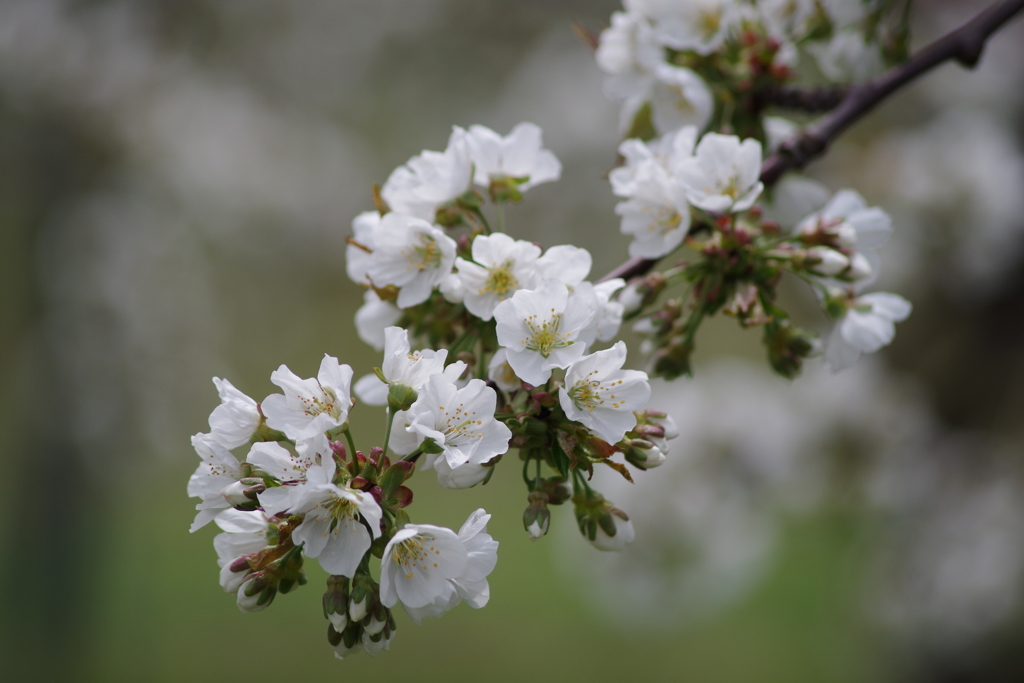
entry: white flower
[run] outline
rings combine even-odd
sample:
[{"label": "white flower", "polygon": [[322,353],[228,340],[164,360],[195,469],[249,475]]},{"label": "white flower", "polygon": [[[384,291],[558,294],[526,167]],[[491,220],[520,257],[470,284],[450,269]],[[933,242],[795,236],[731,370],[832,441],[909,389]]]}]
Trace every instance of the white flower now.
[{"label": "white flower", "polygon": [[459,197],[469,189],[472,169],[466,137],[466,131],[458,127],[454,127],[445,152],[425,151],[394,171],[385,183],[380,194],[392,210],[432,222],[439,207]]},{"label": "white flower", "polygon": [[496,330],[499,343],[507,349],[507,359],[517,375],[527,382],[536,386],[547,381],[553,368],[564,368],[581,357],[585,350],[585,343],[577,343],[578,336],[592,320],[596,306],[567,306],[569,295],[566,285],[556,279],[547,279],[536,291],[520,290],[511,298],[501,303],[495,310]]},{"label": "white flower", "polygon": [[392,302],[381,300],[374,290],[367,290],[364,295],[364,303],[357,312],[355,316],[356,331],[361,340],[378,350],[383,350],[385,341],[384,330],[388,327],[395,325],[401,319],[402,313]]},{"label": "white flower", "polygon": [[438,287],[445,300],[453,304],[459,304],[463,303],[465,295],[465,289],[460,279],[457,274],[453,272],[445,276]]},{"label": "white flower", "polygon": [[427,349],[423,350],[411,351],[407,330],[397,327],[390,327],[385,330],[385,346],[382,373],[387,383],[405,385],[417,390],[433,375],[444,371],[448,350],[444,349],[437,351]]},{"label": "white flower", "polygon": [[507,361],[507,352],[505,348],[499,348],[494,354],[491,359],[488,366],[488,378],[496,384],[501,389],[509,392],[517,390],[522,386],[521,381]]},{"label": "white flower", "polygon": [[626,285],[620,277],[593,285],[593,290],[597,298],[598,307],[592,325],[595,331],[597,341],[610,341],[617,336],[625,310],[625,305],[616,300],[612,300],[612,296]]},{"label": "white flower", "polygon": [[376,375],[371,373],[363,376],[353,385],[353,393],[357,396],[359,400],[368,405],[377,406],[386,406],[388,402],[388,385],[380,381]]},{"label": "white flower", "polygon": [[684,3],[677,0],[625,0],[624,5],[626,9],[643,15],[654,21],[657,38],[663,44],[678,50],[692,50],[702,55],[707,55],[721,47],[732,27],[742,15],[735,0],[688,0]]},{"label": "white flower", "polygon": [[386,336],[383,365],[381,371],[387,383],[383,383],[373,374],[366,375],[357,382],[355,391],[360,400],[369,405],[386,405],[388,401],[388,385],[395,384],[407,386],[418,392],[431,376],[446,372],[452,381],[458,378],[466,368],[464,363],[457,361],[446,368],[444,364],[448,353],[447,349],[411,351],[407,330],[397,327],[390,327],[385,330]]},{"label": "white flower", "polygon": [[259,410],[255,401],[235,388],[229,381],[215,377],[213,380],[222,403],[214,409],[209,418],[210,432],[209,436],[226,448],[231,449],[248,443],[259,426],[260,418]]},{"label": "white flower", "polygon": [[400,601],[406,608],[422,608],[433,604],[441,597],[450,595],[451,585],[447,582],[462,575],[468,561],[468,552],[456,534],[450,529],[429,525],[408,524],[394,534],[383,552],[380,580],[380,600],[387,607],[393,607]]},{"label": "white flower", "polygon": [[428,440],[441,449],[449,466],[454,469],[466,463],[481,465],[495,456],[506,452],[511,433],[504,424],[494,419],[496,393],[481,379],[471,379],[464,388],[458,388],[449,377],[439,374],[431,377],[423,387],[418,398],[408,410],[396,412],[389,445],[399,455],[410,454]]},{"label": "white flower", "polygon": [[636,258],[659,258],[671,252],[683,242],[691,225],[691,216],[686,190],[652,164],[637,172],[632,187],[631,198],[616,205],[615,210],[622,218],[620,229],[622,233],[634,237],[628,248],[630,256]]},{"label": "white flower", "polygon": [[242,511],[230,509],[219,514],[214,521],[224,531],[214,538],[214,546],[218,556],[218,565],[221,569],[220,574],[220,584],[225,592],[234,594],[252,571],[245,568],[240,571],[232,571],[233,563],[244,556],[256,553],[268,546],[267,537],[268,523],[264,513],[257,511]]},{"label": "white flower", "polygon": [[849,281],[856,281],[858,289],[866,287],[877,279],[880,263],[878,252],[892,233],[892,222],[888,214],[878,207],[868,207],[866,201],[854,190],[841,190],[832,197],[822,210],[804,219],[797,227],[797,231],[804,239],[813,242],[824,242],[836,248],[854,252],[849,257],[849,269],[842,268],[835,272],[822,272],[823,275],[835,275]]},{"label": "white flower", "polygon": [[650,387],[645,372],[621,369],[627,354],[625,342],[619,341],[612,348],[594,353],[570,365],[566,372],[564,387],[559,390],[559,402],[568,417],[581,423],[610,444],[614,444],[621,440],[626,433],[636,425],[636,417],[632,411],[643,409],[650,396]]},{"label": "white flower", "polygon": [[542,148],[542,130],[533,123],[520,123],[504,138],[490,129],[479,125],[470,126],[467,138],[470,159],[475,168],[474,180],[477,185],[488,187],[492,181],[508,178],[528,178],[524,183],[518,185],[518,190],[526,190],[539,184],[560,179],[561,164],[552,152]]},{"label": "white flower", "polygon": [[365,285],[369,283],[367,272],[372,259],[372,253],[375,247],[373,232],[382,219],[378,211],[368,211],[359,214],[352,222],[353,235],[346,247],[346,269],[348,277],[355,283]]},{"label": "white flower", "polygon": [[396,305],[402,309],[422,303],[451,271],[455,257],[456,243],[442,231],[424,220],[408,215],[391,212],[384,216],[372,233],[376,246],[366,272],[375,286],[382,287],[393,285],[400,289]]},{"label": "white flower", "polygon": [[538,275],[538,283],[551,279],[558,280],[567,286],[571,292],[572,288],[586,279],[592,267],[592,257],[588,250],[571,245],[557,245],[549,248],[537,261]]},{"label": "white flower", "polygon": [[262,409],[269,427],[282,431],[292,440],[324,439],[323,433],[346,424],[351,403],[350,387],[353,372],[349,366],[340,364],[336,358],[326,355],[321,363],[317,378],[300,379],[283,364],[271,376],[271,382],[282,388],[285,393],[268,396],[262,403]]},{"label": "white flower", "polygon": [[318,472],[316,481],[309,479],[303,488],[302,501],[290,511],[294,514],[305,513],[304,521],[293,531],[292,538],[296,544],[302,544],[307,556],[317,558],[322,568],[330,574],[350,577],[354,575],[371,544],[371,536],[376,539],[381,535],[380,524],[382,512],[372,495],[361,491],[338,487],[329,481],[323,481]]},{"label": "white flower", "polygon": [[657,43],[652,26],[643,16],[633,13],[615,12],[611,18],[611,26],[600,33],[600,42],[595,54],[598,66],[610,76],[605,83],[605,92],[609,97],[620,101],[646,97],[650,87],[651,73],[657,64],[665,62],[664,48]]},{"label": "white flower", "polygon": [[759,0],[757,7],[768,35],[782,42],[803,38],[809,27],[809,23],[818,10],[815,0]]},{"label": "white flower", "polygon": [[[270,476],[282,485],[269,488],[258,494],[259,502],[268,516],[274,516],[290,508],[297,503],[299,487],[307,481],[307,473],[313,470],[314,478],[319,476],[328,482],[333,475],[334,462],[332,458],[322,456],[311,449],[306,449],[301,453],[293,453],[276,442],[262,442],[254,444],[246,458],[246,462],[255,467],[259,472]],[[326,474],[321,472],[322,465],[332,469]]]},{"label": "white flower", "polygon": [[676,169],[677,177],[686,187],[690,203],[705,210],[718,213],[739,212],[750,208],[764,189],[759,179],[761,168],[761,146],[755,139],[747,139],[741,143],[738,137],[709,133],[701,139],[696,148],[694,157],[680,161]]},{"label": "white flower", "polygon": [[453,468],[446,458],[433,454],[425,454],[421,469],[435,468],[437,479],[440,486],[447,489],[463,489],[472,487],[484,480],[491,471],[492,467],[472,462],[468,462]]},{"label": "white flower", "polygon": [[847,312],[837,321],[828,339],[825,355],[825,360],[834,372],[853,366],[862,353],[872,353],[891,343],[895,334],[895,323],[905,320],[911,312],[912,308],[911,304],[900,296],[889,293],[872,293],[855,298],[849,302]]},{"label": "white flower", "polygon": [[647,99],[650,101],[652,121],[656,130],[662,134],[670,133],[684,127],[693,126],[702,130],[708,124],[714,111],[714,98],[709,87],[698,74],[687,68],[662,63],[657,65],[653,72],[654,79]]},{"label": "white flower", "polygon": [[192,445],[202,460],[196,471],[190,477],[187,488],[189,497],[199,497],[203,500],[196,507],[198,512],[189,532],[195,532],[210,522],[222,511],[246,501],[244,497],[238,498],[234,487],[243,476],[241,465],[235,456],[223,446],[206,434],[197,434],[192,437]]},{"label": "white flower", "polygon": [[650,102],[653,125],[660,133],[667,133],[689,125],[703,128],[709,121],[714,109],[713,95],[705,82],[692,70],[666,63],[663,46],[659,45],[650,23],[638,13],[615,13],[612,17],[612,26],[602,32],[596,56],[599,65],[609,76],[605,83],[605,93],[611,98],[623,103],[620,118],[620,128],[624,133],[631,128],[637,113],[645,103]]},{"label": "white flower", "polygon": [[[496,566],[498,544],[485,530],[490,517],[483,509],[477,509],[464,523],[457,536],[447,529],[425,525],[408,525],[398,532],[384,552],[381,576],[381,602],[391,608],[400,600],[405,610],[417,624],[425,618],[440,616],[463,600],[473,608],[482,608],[489,601],[489,586],[486,578]],[[458,543],[458,549],[451,542],[453,536]],[[406,535],[404,539],[396,542],[400,534]],[[461,569],[456,572],[455,567],[461,564]],[[412,527],[415,535],[407,532]]]},{"label": "white flower", "polygon": [[622,511],[613,508],[609,513],[616,527],[616,532],[614,536],[609,536],[600,525],[596,525],[596,534],[594,539],[590,541],[593,546],[600,550],[607,551],[621,551],[635,539],[635,531],[631,522]]},{"label": "white flower", "polygon": [[645,181],[653,175],[661,174],[663,178],[658,181],[668,185],[674,181],[674,167],[684,159],[692,157],[699,133],[696,127],[688,126],[648,142],[637,139],[624,140],[619,146],[618,151],[625,161],[623,165],[612,170],[608,175],[614,193],[618,196],[633,197],[637,191],[636,186],[638,175],[642,174]]},{"label": "white flower", "polygon": [[883,72],[884,64],[879,44],[866,41],[860,30],[853,29],[836,32],[827,44],[809,44],[807,50],[815,57],[822,72],[829,80],[836,82],[860,82],[869,80]]},{"label": "white flower", "polygon": [[491,320],[495,307],[520,289],[532,289],[538,281],[538,259],[541,253],[540,248],[531,243],[513,239],[506,234],[496,233],[492,235],[480,235],[473,241],[472,256],[475,263],[461,258],[456,258],[457,276],[462,283],[463,300],[466,307],[472,314],[484,320]]}]

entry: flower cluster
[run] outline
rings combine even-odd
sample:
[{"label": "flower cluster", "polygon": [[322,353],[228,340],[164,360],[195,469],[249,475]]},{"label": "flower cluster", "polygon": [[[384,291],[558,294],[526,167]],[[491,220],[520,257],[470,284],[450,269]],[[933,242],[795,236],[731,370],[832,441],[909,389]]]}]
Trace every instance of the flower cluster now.
[{"label": "flower cluster", "polygon": [[[245,612],[264,610],[276,597],[306,583],[303,560],[314,557],[329,575],[323,601],[324,616],[329,620],[328,639],[339,658],[364,649],[372,655],[388,647],[397,626],[392,611],[399,603],[417,623],[423,618],[439,616],[463,600],[479,609],[490,598],[487,577],[495,567],[497,544],[485,530],[490,516],[480,509],[473,513],[458,533],[442,527],[411,523],[406,510],[414,496],[405,483],[416,467],[410,458],[392,460],[382,447],[373,447],[366,453],[356,450],[349,426],[351,368],[326,355],[316,378],[299,378],[284,365],[271,375],[271,381],[283,390],[257,403],[224,380],[214,379],[222,400],[210,417],[210,432],[193,436],[193,444],[202,461],[189,483],[188,494],[201,498],[192,532],[213,521],[224,531],[214,539],[223,590],[236,596],[237,606]],[[436,401],[457,395],[455,380],[465,367],[459,362],[444,371],[445,352],[409,352],[407,341],[402,355],[385,358],[389,397],[402,396],[410,412],[428,413],[441,409]],[[472,430],[462,429],[459,447],[472,451],[504,453],[510,436],[507,429],[482,412]],[[494,392],[484,385],[474,400],[490,401],[493,414]],[[370,557],[381,558],[380,580],[372,578]],[[388,335],[398,344],[405,340],[404,331],[393,328]],[[231,450],[244,446],[249,449],[241,461]],[[484,432],[491,438],[481,446]]]},{"label": "flower cluster", "polygon": [[842,83],[869,78],[905,56],[907,39],[905,21],[890,21],[895,3],[887,1],[815,0],[624,0],[624,11],[612,14],[610,27],[601,32],[595,54],[599,66],[607,75],[604,92],[621,105],[620,128],[627,137],[663,135],[685,126],[739,131],[743,137],[759,136],[765,126],[759,115],[767,91],[799,79],[801,54],[811,56],[822,74],[831,81]]},{"label": "flower cluster", "polygon": [[[459,531],[412,522],[407,511],[414,494],[407,484],[416,469],[433,470],[440,486],[455,490],[489,482],[500,460],[516,450],[528,495],[522,523],[532,540],[547,534],[552,507],[571,501],[581,535],[599,550],[621,550],[635,538],[629,516],[591,486],[595,466],[609,467],[627,479],[665,463],[677,425],[665,413],[647,406],[651,393],[647,372],[626,368],[627,346],[616,338],[624,321],[634,319],[651,374],[670,378],[689,373],[696,332],[704,319],[723,311],[748,328],[761,327],[770,365],[781,375],[795,377],[804,359],[821,351],[817,336],[794,325],[777,300],[780,281],[787,273],[811,285],[834,326],[823,355],[836,371],[892,341],[896,323],[909,316],[910,304],[895,294],[863,292],[879,276],[879,250],[892,230],[890,218],[849,189],[807,207],[796,220],[773,220],[760,165],[772,125],[762,114],[771,89],[795,79],[798,52],[818,54],[822,72],[837,51],[851,56],[850,34],[876,52],[887,2],[863,3],[853,14],[832,1],[629,0],[596,44],[598,65],[609,73],[608,93],[624,103],[621,163],[608,174],[631,257],[656,261],[688,249],[688,258],[631,279],[590,280],[592,257],[583,247],[529,243],[505,233],[506,210],[539,185],[560,179],[561,167],[534,124],[520,123],[506,137],[482,126],[454,127],[444,151],[422,151],[392,173],[373,193],[375,209],[356,216],[347,245],[347,274],[365,293],[355,320],[359,337],[384,353],[382,365],[353,383],[353,369],[326,355],[315,378],[300,378],[283,365],[270,378],[282,391],[257,403],[224,380],[214,379],[222,401],[210,417],[210,432],[192,438],[202,462],[189,483],[189,495],[201,498],[193,531],[213,520],[224,532],[215,539],[223,585],[244,612],[259,610],[306,581],[302,562],[313,557],[330,575],[322,602],[336,656],[387,648],[396,629],[393,610],[399,603],[415,622],[440,615],[463,601],[478,609],[487,603],[497,544],[486,531],[489,515],[477,509]],[[387,409],[387,430],[378,445],[359,451],[349,425],[354,393],[363,404]],[[381,559],[378,579],[371,572],[371,556]],[[774,204],[786,199],[775,187]]]}]

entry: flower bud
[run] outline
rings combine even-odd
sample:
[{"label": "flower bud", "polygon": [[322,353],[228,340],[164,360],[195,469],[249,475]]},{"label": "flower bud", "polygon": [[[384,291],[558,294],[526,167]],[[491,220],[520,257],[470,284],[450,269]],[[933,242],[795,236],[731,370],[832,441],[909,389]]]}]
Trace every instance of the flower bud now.
[{"label": "flower bud", "polygon": [[237,605],[242,612],[253,612],[260,611],[270,605],[277,592],[276,586],[272,585],[262,576],[262,572],[253,573],[239,588],[237,595]]},{"label": "flower bud", "polygon": [[412,386],[394,383],[389,385],[388,390],[388,407],[393,412],[401,410],[408,410],[418,397],[417,391]]},{"label": "flower bud", "polygon": [[808,249],[805,261],[805,267],[815,273],[821,275],[830,277],[835,276],[847,269],[850,265],[849,259],[837,251],[828,247],[818,246]]},{"label": "flower bud", "polygon": [[[237,560],[234,562],[226,564],[221,568],[219,578],[220,584],[226,593],[237,594],[239,588],[248,578],[252,573],[250,568],[248,562],[244,562],[243,566],[235,569]],[[239,560],[244,560],[246,556],[242,556]]]},{"label": "flower bud", "polygon": [[381,603],[377,602],[370,613],[364,620],[363,628],[365,633],[374,636],[383,631],[388,622],[388,610]]},{"label": "flower bud", "polygon": [[602,516],[597,527],[595,537],[589,540],[597,549],[605,551],[620,551],[635,539],[635,531],[626,513],[617,508],[611,507],[606,515]]},{"label": "flower bud", "polygon": [[332,575],[327,578],[327,589],[323,596],[322,601],[324,614],[329,620],[338,633],[340,638],[340,633],[344,631],[348,622],[348,579],[343,576]]},{"label": "flower bud", "polygon": [[846,273],[843,274],[845,279],[853,281],[864,279],[871,276],[874,272],[873,268],[867,258],[862,253],[856,253],[850,260],[850,266]]},{"label": "flower bud", "polygon": [[633,439],[624,454],[627,462],[641,469],[652,469],[659,466],[665,462],[666,457],[662,449],[652,442],[640,439]]},{"label": "flower bud", "polygon": [[820,341],[813,334],[792,326],[787,320],[767,327],[764,341],[768,351],[769,362],[774,370],[784,377],[792,379],[799,374],[804,359],[820,353],[821,349]]},{"label": "flower bud", "polygon": [[840,248],[855,248],[857,241],[857,232],[853,225],[845,221],[829,228],[827,231],[833,235],[834,243]]},{"label": "flower bud", "polygon": [[529,505],[524,512],[523,521],[524,527],[529,533],[531,540],[536,540],[546,534],[548,530],[550,521],[550,512],[547,507],[548,497],[546,493],[539,491],[535,491],[528,494]]},{"label": "flower bud", "polygon": [[234,506],[250,507],[253,502],[257,501],[257,494],[265,491],[266,487],[262,479],[255,477],[247,477],[233,483],[224,488],[221,493],[228,502]]},{"label": "flower bud", "polygon": [[358,601],[350,601],[348,611],[349,617],[352,622],[360,622],[367,614],[369,596],[364,595],[362,599]]}]

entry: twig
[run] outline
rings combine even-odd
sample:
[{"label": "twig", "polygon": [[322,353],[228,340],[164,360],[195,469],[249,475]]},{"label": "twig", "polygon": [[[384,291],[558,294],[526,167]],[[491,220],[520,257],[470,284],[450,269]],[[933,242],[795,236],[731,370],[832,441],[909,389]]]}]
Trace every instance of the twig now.
[{"label": "twig", "polygon": [[[871,81],[851,86],[842,102],[828,114],[806,128],[793,139],[785,143],[763,162],[760,179],[767,186],[774,185],[786,171],[803,168],[806,164],[824,153],[835,138],[891,94],[940,64],[952,59],[972,69],[979,60],[989,37],[1010,19],[1024,9],[1024,0],[1004,0],[991,6],[971,21],[928,46],[902,64]],[[630,259],[605,276],[602,281],[619,277],[627,279],[648,273],[659,261],[650,259]]]}]

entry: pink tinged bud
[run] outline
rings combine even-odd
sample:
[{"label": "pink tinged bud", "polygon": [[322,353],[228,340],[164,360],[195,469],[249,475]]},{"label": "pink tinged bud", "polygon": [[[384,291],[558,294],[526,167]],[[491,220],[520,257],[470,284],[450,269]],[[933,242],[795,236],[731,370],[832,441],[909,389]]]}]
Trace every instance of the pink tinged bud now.
[{"label": "pink tinged bud", "polygon": [[369,489],[369,492],[374,499],[379,506],[382,502],[382,490],[380,486],[375,485]]},{"label": "pink tinged bud", "polygon": [[663,426],[650,424],[643,424],[638,426],[632,431],[639,436],[646,438],[664,438],[665,434]]},{"label": "pink tinged bud", "polygon": [[231,572],[247,572],[251,571],[248,554],[237,558],[228,565]]},{"label": "pink tinged bud", "polygon": [[334,455],[335,455],[342,460],[345,460],[347,456],[347,450],[344,444],[340,441],[332,441],[329,445]]},{"label": "pink tinged bud", "polygon": [[354,489],[358,489],[363,490],[370,486],[370,482],[365,478],[360,476],[352,479],[350,483],[350,487]]}]

